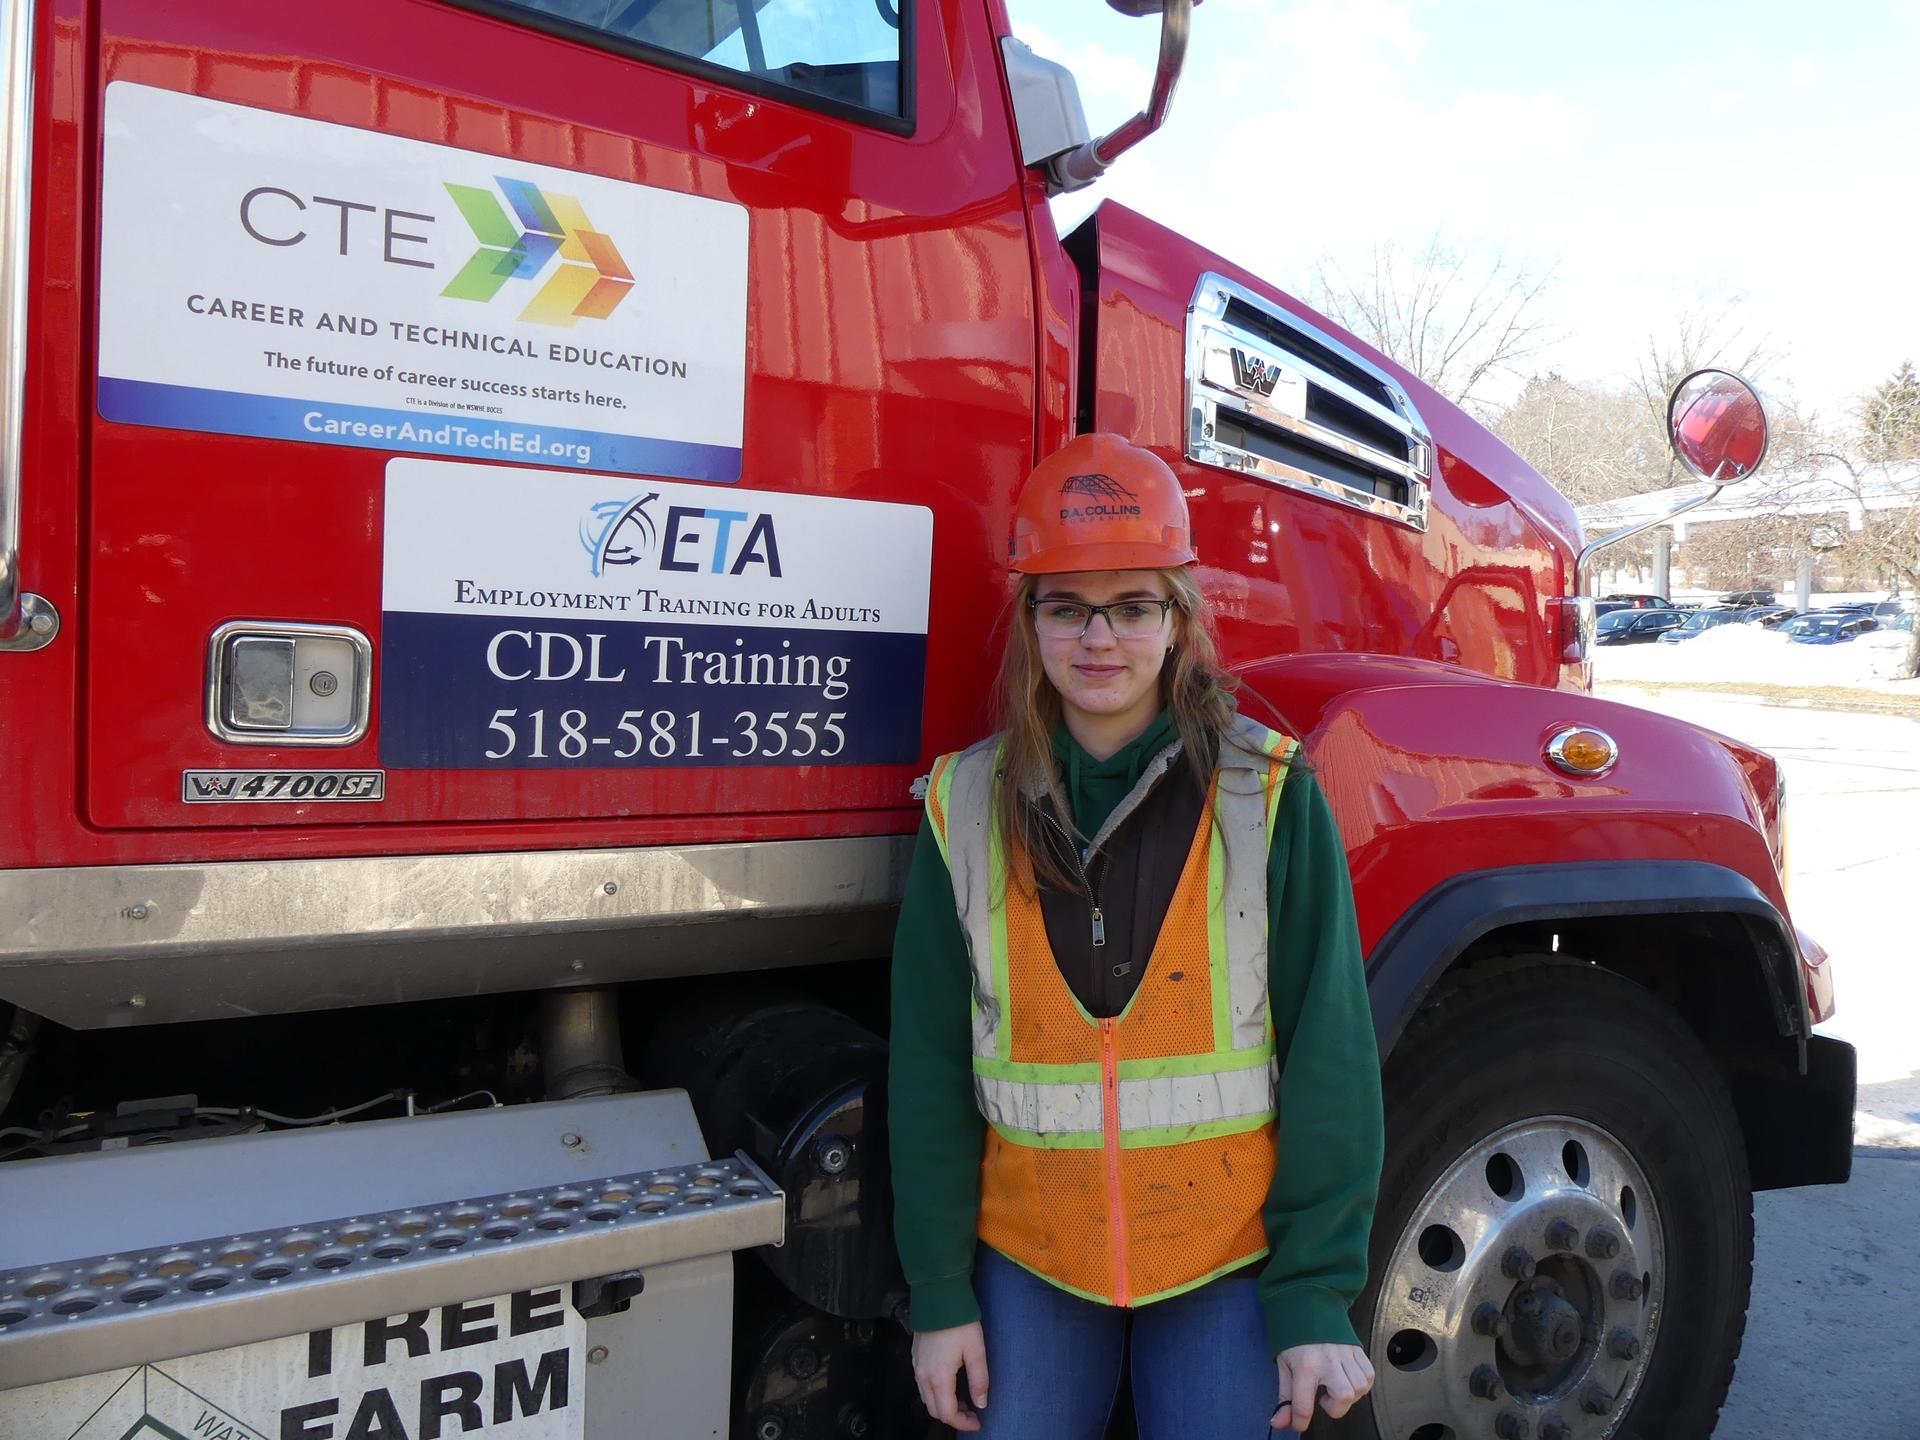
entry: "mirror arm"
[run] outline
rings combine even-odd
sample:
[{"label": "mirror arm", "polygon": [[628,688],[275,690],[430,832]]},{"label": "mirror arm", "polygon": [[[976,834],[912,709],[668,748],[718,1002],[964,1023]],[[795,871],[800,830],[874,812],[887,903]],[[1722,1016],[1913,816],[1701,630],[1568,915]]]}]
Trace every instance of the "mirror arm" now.
[{"label": "mirror arm", "polygon": [[1049,163],[1052,182],[1058,191],[1072,191],[1091,185],[1125,152],[1159,129],[1165,122],[1183,66],[1189,35],[1193,0],[1167,0],[1163,10],[1160,51],[1148,107],[1102,137],[1084,143]]},{"label": "mirror arm", "polygon": [[1688,500],[1668,511],[1587,542],[1577,554],[1575,596],[1590,596],[1592,557],[1602,549],[1666,524],[1683,514],[1711,502],[1732,480],[1714,482],[1706,493]]}]

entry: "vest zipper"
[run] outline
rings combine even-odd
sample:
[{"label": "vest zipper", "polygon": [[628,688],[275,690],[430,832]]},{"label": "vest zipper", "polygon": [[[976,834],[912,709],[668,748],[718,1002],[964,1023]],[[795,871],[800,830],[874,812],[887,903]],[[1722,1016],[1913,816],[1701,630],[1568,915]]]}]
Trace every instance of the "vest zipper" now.
[{"label": "vest zipper", "polygon": [[1120,1127],[1116,1054],[1114,1040],[1117,1021],[1110,1018],[1099,1021],[1103,1094],[1103,1144],[1107,1183],[1109,1212],[1115,1267],[1115,1305],[1130,1305],[1130,1281],[1127,1256],[1128,1241],[1126,1216],[1121,1185],[1120,1154]]},{"label": "vest zipper", "polygon": [[1091,943],[1094,948],[1103,948],[1106,943],[1106,934],[1103,909],[1097,897],[1084,856],[1072,837],[1052,814],[1042,810],[1043,817],[1051,824],[1067,843],[1067,848],[1073,857],[1076,869],[1090,906]]}]

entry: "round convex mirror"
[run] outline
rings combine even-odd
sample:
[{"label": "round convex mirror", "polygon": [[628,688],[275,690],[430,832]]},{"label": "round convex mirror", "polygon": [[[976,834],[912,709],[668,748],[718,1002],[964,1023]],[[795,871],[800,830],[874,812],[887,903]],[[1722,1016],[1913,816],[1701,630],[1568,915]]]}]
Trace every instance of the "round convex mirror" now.
[{"label": "round convex mirror", "polygon": [[1765,412],[1759,396],[1748,382],[1732,372],[1705,368],[1687,375],[1675,388],[1670,399],[1668,416],[1670,443],[1679,460],[1699,478],[1715,485],[1729,485],[1748,478],[1759,469],[1768,448],[1768,433]]}]

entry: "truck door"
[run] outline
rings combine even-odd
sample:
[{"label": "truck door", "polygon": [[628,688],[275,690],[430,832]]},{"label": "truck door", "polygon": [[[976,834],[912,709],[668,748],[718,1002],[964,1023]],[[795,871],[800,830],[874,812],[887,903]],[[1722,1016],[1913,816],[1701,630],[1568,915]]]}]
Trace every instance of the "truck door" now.
[{"label": "truck door", "polygon": [[[887,0],[360,0],[289,6],[222,0],[98,0],[98,376],[90,410],[84,813],[98,827],[249,827],[246,854],[579,843],[650,842],[901,829],[924,755],[972,738],[985,680],[981,643],[998,599],[994,536],[1031,457],[1035,330],[1020,181],[984,7]],[[418,827],[373,839],[366,824]]]}]

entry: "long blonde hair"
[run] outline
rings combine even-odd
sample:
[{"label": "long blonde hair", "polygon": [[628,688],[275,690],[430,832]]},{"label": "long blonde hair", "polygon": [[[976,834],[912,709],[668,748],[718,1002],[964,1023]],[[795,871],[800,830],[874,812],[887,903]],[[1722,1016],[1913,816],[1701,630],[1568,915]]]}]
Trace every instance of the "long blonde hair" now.
[{"label": "long blonde hair", "polygon": [[[1003,763],[993,785],[1000,840],[1008,862],[1007,873],[1029,891],[1039,879],[1056,888],[1078,888],[1078,879],[1062,870],[1044,836],[1045,818],[1023,798],[1035,788],[1069,837],[1077,835],[1053,758],[1052,740],[1063,713],[1059,694],[1046,674],[1029,612],[1043,576],[1023,575],[1012,597],[997,687],[998,725],[1004,736]],[[1158,678],[1161,706],[1171,712],[1194,783],[1210,789],[1222,744],[1235,715],[1238,681],[1220,670],[1210,606],[1185,567],[1153,571],[1165,581],[1175,604],[1174,643]]]}]

